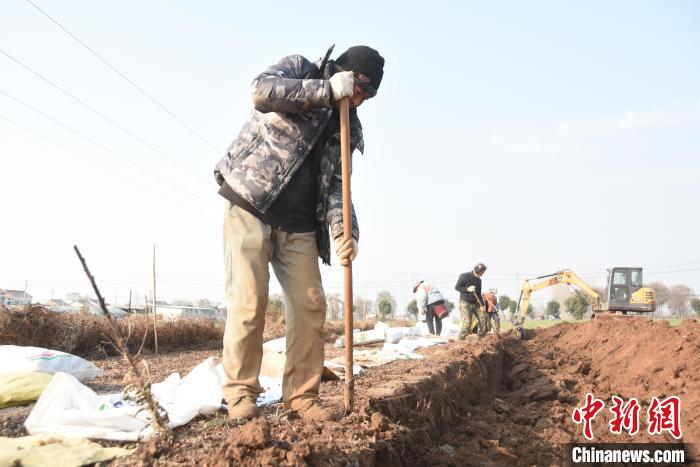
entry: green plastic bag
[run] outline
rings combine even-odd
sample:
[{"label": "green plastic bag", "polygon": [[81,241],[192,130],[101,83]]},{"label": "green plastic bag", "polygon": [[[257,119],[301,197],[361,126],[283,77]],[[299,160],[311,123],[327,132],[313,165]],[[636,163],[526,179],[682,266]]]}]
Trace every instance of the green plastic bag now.
[{"label": "green plastic bag", "polygon": [[12,406],[29,404],[37,400],[52,379],[54,375],[41,372],[24,372],[16,373],[0,374],[0,409]]}]

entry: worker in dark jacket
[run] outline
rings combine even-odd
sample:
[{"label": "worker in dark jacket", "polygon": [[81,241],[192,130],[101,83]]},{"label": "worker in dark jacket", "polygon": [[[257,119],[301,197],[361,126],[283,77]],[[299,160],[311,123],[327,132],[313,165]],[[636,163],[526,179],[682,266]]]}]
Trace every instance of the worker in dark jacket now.
[{"label": "worker in dark jacket", "polygon": [[231,418],[251,419],[259,415],[255,400],[262,391],[259,380],[263,351],[263,331],[267,304],[270,265],[282,288],[286,311],[286,359],[282,387],[284,406],[304,419],[327,420],[334,416],[317,401],[324,359],[324,327],[326,306],[318,258],[330,265],[330,245],[332,240],[341,265],[347,265],[358,253],[359,227],[352,209],[352,239],[343,239],[339,114],[335,103],[348,97],[350,105],[350,150],[364,150],[362,127],[357,116],[357,107],[376,94],[383,75],[384,60],[377,51],[365,46],[356,46],[347,50],[334,61],[329,60],[331,49],[322,60],[313,63],[299,55],[286,56],[256,77],[252,82],[253,111],[215,169],[215,176],[220,187],[219,194],[225,198],[224,249],[227,313],[223,346],[224,392]]},{"label": "worker in dark jacket", "polygon": [[472,271],[460,275],[454,289],[460,293],[460,299],[459,303],[461,320],[459,338],[464,340],[472,327],[472,321],[475,317],[478,323],[478,335],[481,337],[485,336],[487,331],[486,312],[482,299],[482,293],[481,289],[482,285],[481,277],[487,269],[483,263],[479,263],[474,266]]}]

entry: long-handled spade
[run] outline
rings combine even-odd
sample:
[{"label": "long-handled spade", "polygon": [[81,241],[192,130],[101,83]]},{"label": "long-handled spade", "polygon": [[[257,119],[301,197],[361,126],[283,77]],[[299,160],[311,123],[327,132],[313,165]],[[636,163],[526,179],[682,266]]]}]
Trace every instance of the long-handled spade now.
[{"label": "long-handled spade", "polygon": [[[345,385],[344,398],[345,414],[352,412],[354,400],[353,346],[353,295],[352,262],[350,259],[344,269],[344,326],[345,348]],[[349,111],[349,98],[339,100],[342,184],[343,218],[343,242],[352,239],[351,191],[350,182],[350,134]]]}]

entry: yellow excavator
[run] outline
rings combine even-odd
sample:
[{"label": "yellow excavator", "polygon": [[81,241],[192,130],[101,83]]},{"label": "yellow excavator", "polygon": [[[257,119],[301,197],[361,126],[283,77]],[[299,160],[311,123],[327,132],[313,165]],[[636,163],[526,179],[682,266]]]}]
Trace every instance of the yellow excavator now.
[{"label": "yellow excavator", "polygon": [[604,312],[621,312],[625,315],[629,312],[637,312],[648,313],[656,310],[656,298],[655,291],[651,288],[643,286],[642,273],[642,268],[636,267],[615,267],[608,270],[608,277],[605,297],[599,292],[590,286],[571,270],[567,269],[530,279],[526,279],[523,283],[518,303],[516,321],[514,325],[522,337],[524,331],[522,325],[526,316],[531,294],[535,291],[559,284],[567,284],[582,292],[591,306],[593,313]]}]

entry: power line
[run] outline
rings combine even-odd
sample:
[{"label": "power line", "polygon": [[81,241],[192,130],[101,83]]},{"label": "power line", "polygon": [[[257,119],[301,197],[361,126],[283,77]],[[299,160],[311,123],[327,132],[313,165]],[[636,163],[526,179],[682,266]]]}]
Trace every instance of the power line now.
[{"label": "power line", "polygon": [[98,142],[75,129],[59,121],[53,117],[36,108],[1,89],[0,93],[60,126],[70,131],[91,143],[123,160],[150,175],[198,199],[213,207],[215,206],[207,200],[164,177],[144,167],[125,156]]},{"label": "power line", "polygon": [[25,0],[50,20],[102,62],[130,84],[156,105],[202,141],[220,156],[220,151],[211,143],[199,133],[163,105],[143,89],[130,79],[114,66],[86,44],[38,6],[30,0]]},{"label": "power line", "polygon": [[690,266],[694,266],[700,264],[699,259],[694,261],[681,263],[670,263],[648,266],[644,267],[645,271],[647,270],[664,269],[675,267]]},{"label": "power line", "polygon": [[648,275],[654,276],[666,274],[672,274],[676,273],[685,272],[700,271],[700,267],[696,268],[691,268],[668,271],[653,272]]},{"label": "power line", "polygon": [[101,164],[57,142],[52,139],[37,132],[15,121],[0,114],[0,118],[12,124],[17,126],[30,133],[49,142],[66,151],[101,168],[106,171],[121,178],[142,189],[153,192],[196,213],[199,214],[202,213],[194,210],[188,206],[161,193],[139,184],[133,180],[120,174]]},{"label": "power line", "polygon": [[210,182],[169,156],[164,152],[160,150],[109,117],[103,114],[72,94],[48,79],[27,65],[10,55],[1,48],[0,52],[4,55],[39,78],[64,94],[73,100],[130,136],[140,142],[153,151],[165,158],[169,161],[195,177],[209,186],[211,186]]}]

